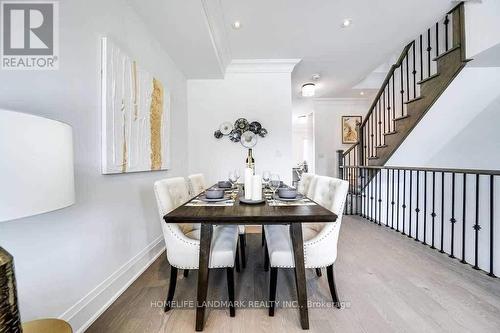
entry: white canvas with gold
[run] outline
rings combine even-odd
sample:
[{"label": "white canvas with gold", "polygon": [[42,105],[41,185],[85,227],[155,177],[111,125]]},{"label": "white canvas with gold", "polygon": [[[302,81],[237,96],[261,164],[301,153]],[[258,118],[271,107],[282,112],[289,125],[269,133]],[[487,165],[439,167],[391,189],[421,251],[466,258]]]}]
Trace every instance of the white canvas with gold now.
[{"label": "white canvas with gold", "polygon": [[108,174],[160,170],[168,169],[169,162],[170,97],[160,81],[140,66],[107,37],[102,37],[102,44],[102,170],[103,174]]}]

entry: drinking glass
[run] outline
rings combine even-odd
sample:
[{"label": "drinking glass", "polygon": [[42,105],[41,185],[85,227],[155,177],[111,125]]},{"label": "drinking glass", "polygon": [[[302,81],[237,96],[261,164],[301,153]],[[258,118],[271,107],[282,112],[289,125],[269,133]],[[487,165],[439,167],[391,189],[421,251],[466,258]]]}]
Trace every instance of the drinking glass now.
[{"label": "drinking glass", "polygon": [[271,174],[269,171],[264,171],[263,174],[262,178],[264,182],[266,185],[266,186],[268,185],[270,180]]},{"label": "drinking glass", "polygon": [[238,178],[235,172],[236,171],[231,171],[230,173],[229,171],[228,179],[231,183],[232,184],[232,188],[234,188],[237,181],[239,177]]},{"label": "drinking glass", "polygon": [[272,174],[270,177],[269,186],[273,192],[272,199],[273,197],[273,202],[276,203],[276,201],[275,197],[277,189],[279,188],[281,183],[280,178],[278,174]]}]

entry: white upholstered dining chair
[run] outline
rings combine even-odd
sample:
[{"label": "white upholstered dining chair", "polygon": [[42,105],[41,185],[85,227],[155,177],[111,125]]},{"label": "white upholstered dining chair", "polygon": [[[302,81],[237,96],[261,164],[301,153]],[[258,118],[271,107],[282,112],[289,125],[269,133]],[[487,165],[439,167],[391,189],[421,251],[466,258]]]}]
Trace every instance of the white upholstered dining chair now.
[{"label": "white upholstered dining chair", "polygon": [[310,188],[314,178],[315,178],[315,175],[311,173],[303,173],[300,180],[298,184],[298,189],[297,187],[298,192],[307,196],[309,193]]},{"label": "white upholstered dining chair", "polygon": [[[314,176],[314,188],[309,191],[309,197],[316,202],[336,214],[338,219],[334,222],[324,223],[302,223],[304,247],[304,260],[305,268],[315,268],[317,274],[321,277],[321,268],[326,267],[330,291],[333,301],[339,307],[339,300],[334,278],[334,266],[337,256],[337,245],[348,188],[348,181],[322,176]],[[274,302],[276,298],[276,289],[278,268],[295,268],[292,245],[288,226],[276,225],[265,225],[267,253],[266,263],[271,265],[270,292],[271,307],[269,309],[269,315],[274,316]]]},{"label": "white upholstered dining chair", "polygon": [[[196,196],[206,190],[208,187],[206,183],[204,175],[200,173],[194,174],[188,176],[189,185],[190,193],[192,197]],[[245,225],[238,225],[240,253],[241,252],[242,267],[245,268],[246,266],[246,242]]]},{"label": "white upholstered dining chair", "polygon": [[[154,187],[162,229],[164,235],[167,252],[167,259],[171,266],[171,270],[169,288],[164,310],[169,312],[175,291],[178,269],[184,269],[185,276],[187,276],[187,272],[192,269],[198,269],[199,262],[200,224],[168,224],[164,222],[163,217],[171,211],[188,201],[190,197],[188,186],[184,178],[180,177],[173,178],[160,180],[155,182]],[[227,274],[228,293],[230,300],[230,315],[235,316],[234,299],[234,268],[237,250],[238,234],[238,230],[236,226],[214,226],[211,247],[209,268],[226,268]]]}]

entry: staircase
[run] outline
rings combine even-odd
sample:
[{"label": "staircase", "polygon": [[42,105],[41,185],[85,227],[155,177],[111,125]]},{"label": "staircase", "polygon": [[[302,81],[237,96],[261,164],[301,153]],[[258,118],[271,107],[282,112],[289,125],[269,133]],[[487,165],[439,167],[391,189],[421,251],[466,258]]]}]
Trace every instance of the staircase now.
[{"label": "staircase", "polygon": [[[364,120],[358,127],[359,141],[346,151],[338,151],[338,176],[350,183],[344,214],[358,215],[380,226],[385,226],[434,249],[476,269],[485,271],[491,278],[500,274],[500,251],[498,245],[498,226],[500,219],[497,214],[500,194],[500,170],[493,170],[428,168],[417,166],[386,166],[385,164],[469,61],[465,56],[464,4],[460,3],[424,33],[406,45],[396,63],[391,67]],[[467,98],[475,99],[472,93]]]},{"label": "staircase", "polygon": [[359,141],[342,154],[341,164],[345,166],[380,166],[384,165],[418,123],[467,63],[465,52],[464,6],[463,2],[453,8],[445,17],[405,46],[400,56],[388,73],[372,104],[366,117],[359,127]]}]

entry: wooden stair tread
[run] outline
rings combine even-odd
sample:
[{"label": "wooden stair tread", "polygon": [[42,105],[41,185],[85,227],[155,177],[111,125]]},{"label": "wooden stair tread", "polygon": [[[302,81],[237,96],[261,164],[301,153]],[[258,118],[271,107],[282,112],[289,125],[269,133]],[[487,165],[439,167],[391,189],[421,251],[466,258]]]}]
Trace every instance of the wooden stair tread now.
[{"label": "wooden stair tread", "polygon": [[447,51],[446,51],[443,53],[439,55],[434,58],[433,57],[433,61],[436,61],[441,58],[449,54],[458,49],[460,49],[460,44],[457,45],[451,48]]},{"label": "wooden stair tread", "polygon": [[439,76],[441,74],[437,73],[435,74],[434,74],[416,83],[418,84],[419,84],[419,85],[435,78]]},{"label": "wooden stair tread", "polygon": [[384,144],[382,145],[378,145],[374,148],[384,148],[389,146],[385,144]]},{"label": "wooden stair tread", "polygon": [[368,157],[368,160],[376,160],[380,158],[376,156],[375,156],[371,157]]},{"label": "wooden stair tread", "polygon": [[384,135],[391,135],[399,133],[396,131],[391,131],[391,132],[384,133]]},{"label": "wooden stair tread", "polygon": [[418,97],[411,99],[403,103],[404,104],[408,104],[419,100],[423,98],[425,96],[418,96]]},{"label": "wooden stair tread", "polygon": [[403,116],[402,116],[394,118],[394,121],[402,120],[410,117],[410,115],[405,115]]}]

